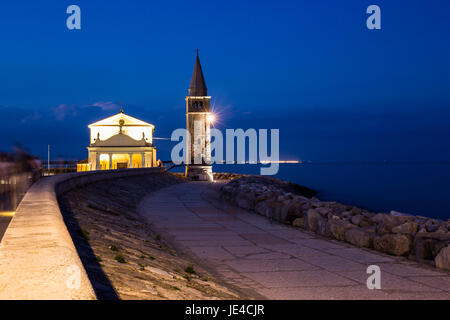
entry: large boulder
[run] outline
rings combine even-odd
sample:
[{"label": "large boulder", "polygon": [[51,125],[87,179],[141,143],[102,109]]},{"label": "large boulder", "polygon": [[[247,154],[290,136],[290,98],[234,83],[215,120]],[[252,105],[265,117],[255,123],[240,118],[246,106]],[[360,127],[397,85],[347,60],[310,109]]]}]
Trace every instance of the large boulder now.
[{"label": "large boulder", "polygon": [[306,227],[306,222],[304,217],[301,217],[294,219],[292,223],[293,226],[296,227],[302,228],[305,229]]},{"label": "large boulder", "polygon": [[416,237],[414,241],[413,251],[413,255],[418,259],[432,260],[434,258],[433,251],[435,240],[430,238],[422,237]]},{"label": "large boulder", "polygon": [[325,237],[332,237],[332,234],[329,228],[328,220],[326,218],[322,218],[318,220],[318,227],[316,233]]},{"label": "large boulder", "polygon": [[395,220],[389,217],[386,217],[386,218],[377,223],[376,232],[381,235],[389,234],[393,233],[392,229],[396,227],[396,223]]},{"label": "large boulder", "polygon": [[281,202],[271,200],[269,201],[268,202],[268,206],[269,208],[267,217],[268,217],[271,219],[282,222],[284,220],[282,216],[283,203]]},{"label": "large boulder", "polygon": [[346,231],[355,227],[353,224],[347,221],[341,220],[331,219],[328,223],[328,229],[329,229],[332,236],[336,239],[341,241],[345,241],[345,235]]},{"label": "large boulder", "polygon": [[402,224],[392,228],[392,232],[398,234],[403,234],[414,235],[417,231],[418,227],[418,223],[416,222],[406,222]]},{"label": "large boulder", "polygon": [[356,207],[351,207],[349,210],[349,212],[352,216],[361,214],[364,211],[360,208]]},{"label": "large boulder", "polygon": [[359,226],[359,225],[362,221],[363,220],[363,216],[360,214],[358,214],[354,216],[351,219],[352,224],[353,224],[357,226]]},{"label": "large boulder", "polygon": [[239,197],[236,202],[237,205],[241,208],[249,210],[252,209],[253,205],[253,201],[250,198],[246,197]]},{"label": "large boulder", "polygon": [[425,225],[427,231],[430,232],[434,232],[438,231],[439,227],[440,227],[439,224],[435,224],[431,222]]},{"label": "large boulder", "polygon": [[315,209],[321,216],[326,217],[331,210],[329,208],[325,207],[321,207],[316,209]]},{"label": "large boulder", "polygon": [[309,209],[306,214],[307,228],[312,231],[315,232],[318,230],[319,226],[319,221],[325,219],[314,209]]},{"label": "large boulder", "polygon": [[287,222],[292,223],[296,218],[304,216],[302,214],[301,206],[298,202],[294,201],[290,202],[282,208],[282,215],[284,219],[284,222]]},{"label": "large boulder", "polygon": [[262,201],[257,204],[256,205],[254,209],[257,213],[263,216],[268,216],[268,213],[270,209],[268,205],[268,200],[264,200],[266,201]]},{"label": "large boulder", "polygon": [[387,234],[380,237],[377,237],[374,242],[374,248],[379,251],[393,255],[399,256],[403,256],[409,254],[411,247],[411,239],[409,236],[400,234]]},{"label": "large boulder", "polygon": [[421,259],[434,259],[440,250],[444,247],[450,244],[450,236],[448,233],[432,232],[434,233],[424,232],[419,232],[415,235],[414,242],[414,246],[413,253],[416,258]]},{"label": "large boulder", "polygon": [[351,218],[351,222],[355,225],[361,227],[367,227],[373,224],[369,219],[368,217],[362,214],[357,214],[359,215],[356,215]]},{"label": "large boulder", "polygon": [[374,233],[373,229],[355,227],[350,229],[345,232],[345,239],[346,241],[359,247],[365,247],[369,248],[373,246]]},{"label": "large boulder", "polygon": [[445,269],[446,270],[450,270],[450,246],[445,246],[447,247],[442,248],[439,252],[435,259],[435,264],[437,268]]}]

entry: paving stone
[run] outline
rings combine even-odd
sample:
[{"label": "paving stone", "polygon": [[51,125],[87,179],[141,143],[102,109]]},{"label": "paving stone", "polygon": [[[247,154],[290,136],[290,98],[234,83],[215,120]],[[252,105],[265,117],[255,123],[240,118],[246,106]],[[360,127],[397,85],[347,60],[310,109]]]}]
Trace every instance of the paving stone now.
[{"label": "paving stone", "polygon": [[317,270],[318,268],[310,264],[295,258],[293,259],[283,259],[273,260],[255,259],[241,260],[243,259],[227,260],[225,262],[226,264],[235,270],[241,272],[245,272],[284,271],[294,271],[313,270]]},{"label": "paving stone", "polygon": [[287,254],[301,258],[313,256],[326,256],[331,255],[325,252],[310,248],[311,247],[306,247],[299,245],[290,244],[290,245],[266,245],[262,246],[273,251]]},{"label": "paving stone", "polygon": [[412,263],[382,263],[377,265],[384,271],[397,275],[405,277],[410,276],[441,276],[448,275],[448,273],[442,271],[436,270],[422,266],[416,265]]},{"label": "paving stone", "polygon": [[290,288],[279,288],[261,289],[257,291],[269,299],[288,300],[380,300],[392,298],[388,293],[377,290],[367,290],[369,289],[355,286],[347,287],[349,286],[343,287],[338,286],[336,287],[312,287]]},{"label": "paving stone", "polygon": [[368,266],[368,265],[361,264],[338,256],[326,255],[328,256],[313,256],[302,259],[314,265],[322,268],[329,271],[336,271],[357,270],[361,270],[365,272]]},{"label": "paving stone", "polygon": [[287,254],[276,252],[269,252],[271,253],[253,254],[244,257],[242,258],[247,260],[258,259],[263,259],[268,260],[281,259],[285,259],[292,258],[292,256]]},{"label": "paving stone", "polygon": [[266,249],[262,248],[252,245],[242,246],[236,246],[224,245],[223,247],[224,249],[232,254],[237,257],[244,257],[253,254],[266,253],[270,252]]},{"label": "paving stone", "polygon": [[[409,279],[398,276],[385,272],[381,268],[381,290],[391,290],[409,292],[439,292],[443,290],[434,288],[430,286],[413,281]],[[366,273],[366,269],[361,271],[351,271],[337,272],[338,274],[351,279],[357,281],[366,287],[367,278],[371,275]]]},{"label": "paving stone", "polygon": [[426,285],[430,287],[436,288],[450,293],[450,276],[417,276],[413,277],[409,277],[408,279],[412,281],[418,282]]},{"label": "paving stone", "polygon": [[200,258],[206,259],[219,260],[223,260],[235,258],[233,256],[222,248],[220,247],[193,247],[191,248],[190,248],[192,252]]},{"label": "paving stone", "polygon": [[292,243],[284,239],[270,234],[256,233],[257,234],[249,233],[241,233],[240,235],[241,237],[254,243],[257,245],[271,244],[272,246],[273,244],[280,245],[287,245]]},{"label": "paving stone", "polygon": [[267,288],[282,288],[299,287],[322,286],[348,286],[355,285],[356,282],[330,272],[322,270],[317,271],[296,271],[270,272],[242,273],[247,277],[257,282]]},{"label": "paving stone", "polygon": [[356,248],[348,248],[338,249],[334,248],[326,251],[332,254],[338,256],[357,262],[365,264],[379,263],[384,262],[391,262],[395,261],[395,258],[376,253],[367,252],[363,250]]}]

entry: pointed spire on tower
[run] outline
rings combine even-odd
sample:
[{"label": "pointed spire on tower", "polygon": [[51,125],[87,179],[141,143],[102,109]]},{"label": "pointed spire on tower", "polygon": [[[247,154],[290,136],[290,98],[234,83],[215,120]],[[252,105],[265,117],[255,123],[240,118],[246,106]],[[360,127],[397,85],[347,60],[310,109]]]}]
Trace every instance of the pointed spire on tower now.
[{"label": "pointed spire on tower", "polygon": [[191,81],[189,88],[189,96],[207,96],[207,88],[205,80],[203,74],[200,62],[198,51],[198,48],[197,50],[197,54],[195,64]]}]

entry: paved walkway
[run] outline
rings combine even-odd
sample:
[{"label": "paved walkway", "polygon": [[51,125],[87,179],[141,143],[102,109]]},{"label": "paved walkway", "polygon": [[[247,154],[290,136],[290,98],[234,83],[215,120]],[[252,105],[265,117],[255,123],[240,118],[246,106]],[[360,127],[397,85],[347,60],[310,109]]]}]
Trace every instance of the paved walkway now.
[{"label": "paved walkway", "polygon": [[[266,218],[229,205],[218,198],[218,189],[220,183],[193,182],[172,186],[151,194],[140,203],[139,210],[152,224],[161,236],[217,274],[222,280],[239,288],[251,297],[274,299],[450,299],[450,273],[419,265],[404,258],[393,257],[372,251],[357,248],[340,242],[323,239],[311,233],[270,221]],[[378,265],[381,269],[381,290],[369,290],[365,284],[369,275],[366,272],[368,265]]]}]

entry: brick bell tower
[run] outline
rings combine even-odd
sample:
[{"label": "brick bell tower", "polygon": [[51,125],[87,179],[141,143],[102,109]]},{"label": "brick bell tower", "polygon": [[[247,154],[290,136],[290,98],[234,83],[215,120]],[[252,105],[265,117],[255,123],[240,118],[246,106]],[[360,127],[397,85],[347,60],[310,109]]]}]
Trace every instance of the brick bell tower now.
[{"label": "brick bell tower", "polygon": [[187,119],[187,129],[190,134],[190,139],[188,139],[187,151],[186,168],[185,176],[189,179],[199,181],[213,181],[211,160],[210,135],[210,103],[211,97],[207,95],[207,86],[203,74],[197,49],[197,54],[191,82],[189,88],[189,94],[186,98],[187,111],[186,115]]}]

